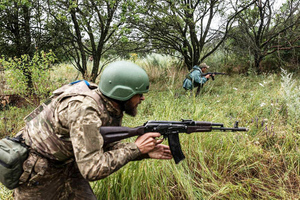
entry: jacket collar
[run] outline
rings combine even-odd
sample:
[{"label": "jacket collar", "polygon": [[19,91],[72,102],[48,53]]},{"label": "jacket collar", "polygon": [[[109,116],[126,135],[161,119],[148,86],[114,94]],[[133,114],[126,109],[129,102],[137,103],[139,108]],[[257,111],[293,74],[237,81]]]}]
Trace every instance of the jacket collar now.
[{"label": "jacket collar", "polygon": [[123,112],[118,108],[117,108],[113,105],[112,101],[103,95],[99,90],[98,88],[96,91],[100,96],[103,101],[105,107],[112,117],[113,116],[117,117],[121,117],[123,116]]}]

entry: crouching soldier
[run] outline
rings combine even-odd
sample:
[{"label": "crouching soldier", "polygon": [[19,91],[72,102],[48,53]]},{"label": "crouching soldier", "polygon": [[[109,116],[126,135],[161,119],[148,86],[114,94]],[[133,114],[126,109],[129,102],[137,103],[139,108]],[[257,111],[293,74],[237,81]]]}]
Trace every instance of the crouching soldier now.
[{"label": "crouching soldier", "polygon": [[105,146],[103,138],[99,132],[100,126],[122,126],[123,112],[134,117],[137,113],[137,107],[146,98],[142,95],[149,91],[149,80],[145,71],[135,64],[124,61],[118,61],[107,66],[103,72],[98,86],[86,81],[79,81],[64,86],[54,91],[50,99],[37,108],[25,118],[26,125],[17,135],[22,137],[30,148],[29,155],[23,164],[24,171],[20,178],[20,186],[14,190],[14,198],[22,200],[31,199],[52,199],[96,199],[96,198],[88,182],[102,179],[123,167],[128,162],[147,158],[158,159],[171,159],[172,155],[168,146],[161,144],[162,139],[155,139],[161,135],[156,132],[147,133],[137,138],[135,142],[130,143],[116,142]]}]

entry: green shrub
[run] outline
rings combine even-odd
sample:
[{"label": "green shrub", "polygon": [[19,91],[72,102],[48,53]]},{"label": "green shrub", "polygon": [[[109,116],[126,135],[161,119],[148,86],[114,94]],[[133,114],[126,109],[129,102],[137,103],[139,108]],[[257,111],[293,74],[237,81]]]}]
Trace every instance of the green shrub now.
[{"label": "green shrub", "polygon": [[56,60],[54,53],[51,51],[47,52],[41,51],[36,51],[32,59],[28,54],[23,55],[19,58],[10,58],[6,59],[2,58],[0,59],[0,63],[2,63],[5,69],[5,73],[6,83],[10,89],[11,94],[17,94],[27,99],[38,98],[36,102],[29,102],[39,104],[40,100],[47,97],[52,89],[52,84],[49,84],[50,76],[51,64]]},{"label": "green shrub", "polygon": [[288,116],[288,120],[291,124],[294,122],[299,122],[300,118],[300,88],[298,84],[300,83],[294,79],[293,78],[293,73],[288,73],[287,70],[281,69],[282,70],[281,81],[281,90],[282,96],[285,100],[286,106],[287,104]]}]

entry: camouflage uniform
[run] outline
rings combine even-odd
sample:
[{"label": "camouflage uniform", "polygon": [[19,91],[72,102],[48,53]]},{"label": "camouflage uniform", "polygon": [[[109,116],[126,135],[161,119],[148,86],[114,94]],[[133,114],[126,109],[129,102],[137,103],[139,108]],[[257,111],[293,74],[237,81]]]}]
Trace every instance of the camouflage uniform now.
[{"label": "camouflage uniform", "polygon": [[88,181],[92,181],[101,179],[116,171],[130,161],[137,159],[141,159],[141,154],[135,143],[123,143],[117,142],[110,145],[104,146],[103,138],[99,132],[100,126],[107,126],[109,125],[120,126],[122,121],[123,113],[114,107],[110,101],[99,92],[96,85],[92,84],[87,87],[86,83],[82,81],[71,86],[67,85],[53,92],[54,94],[50,101],[39,107],[25,118],[26,125],[18,134],[22,133],[26,143],[31,147],[30,155],[23,165],[24,172],[20,179],[21,185],[14,192],[14,199],[96,199],[90,186]]}]

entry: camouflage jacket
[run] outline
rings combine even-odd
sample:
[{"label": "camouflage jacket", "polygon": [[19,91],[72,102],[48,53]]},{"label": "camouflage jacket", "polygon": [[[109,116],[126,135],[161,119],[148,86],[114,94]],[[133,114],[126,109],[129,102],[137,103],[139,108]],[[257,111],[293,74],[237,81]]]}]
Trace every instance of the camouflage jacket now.
[{"label": "camouflage jacket", "polygon": [[69,162],[75,160],[82,175],[88,180],[98,180],[107,176],[116,171],[130,161],[137,158],[142,155],[137,147],[134,143],[125,143],[117,142],[108,146],[104,146],[103,138],[99,132],[99,128],[104,125],[120,126],[122,122],[123,113],[119,110],[115,108],[111,102],[99,92],[97,85],[82,81],[73,85],[67,85],[53,92],[54,95],[45,103],[40,106],[25,118],[26,125],[23,131],[23,136],[27,144],[36,151],[49,159],[58,161]]},{"label": "camouflage jacket", "polygon": [[192,90],[196,85],[201,84],[201,85],[207,82],[209,80],[206,77],[202,76],[202,70],[196,65],[195,65],[192,70],[186,77],[186,78],[183,82],[183,88],[187,89],[188,90]]}]

